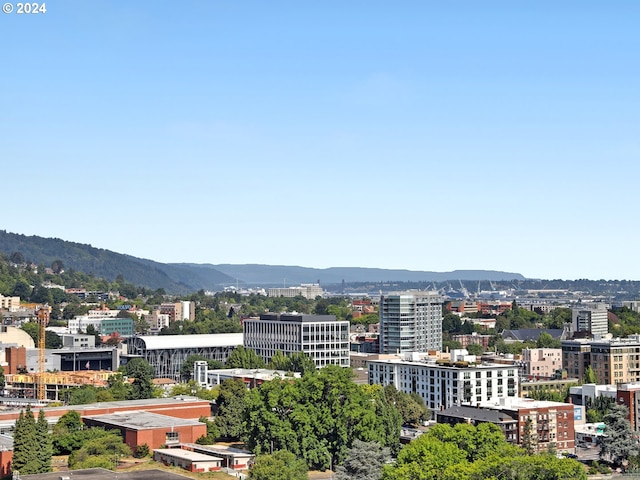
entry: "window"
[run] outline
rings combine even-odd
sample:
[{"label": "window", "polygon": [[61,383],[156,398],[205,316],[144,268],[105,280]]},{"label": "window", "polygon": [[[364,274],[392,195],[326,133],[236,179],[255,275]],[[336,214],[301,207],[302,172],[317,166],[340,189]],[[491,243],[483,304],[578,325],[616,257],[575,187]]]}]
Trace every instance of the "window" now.
[{"label": "window", "polygon": [[177,432],[167,432],[166,435],[166,442],[167,444],[174,443],[179,443],[179,433]]}]

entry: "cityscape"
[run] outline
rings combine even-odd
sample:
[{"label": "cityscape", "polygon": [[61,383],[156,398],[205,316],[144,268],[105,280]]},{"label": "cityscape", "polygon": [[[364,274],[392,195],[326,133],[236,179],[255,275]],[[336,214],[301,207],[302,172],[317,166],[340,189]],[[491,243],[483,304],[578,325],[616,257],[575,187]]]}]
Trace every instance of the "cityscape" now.
[{"label": "cityscape", "polygon": [[[2,327],[0,334],[0,362],[3,372],[0,420],[2,474],[44,479],[56,472],[88,472],[97,467],[125,476],[132,466],[142,465],[247,478],[274,476],[274,463],[304,478],[360,478],[370,474],[383,478],[404,478],[403,450],[427,448],[441,435],[449,435],[460,446],[468,435],[491,435],[503,458],[495,468],[506,471],[513,461],[530,476],[542,461],[550,478],[562,478],[567,468],[572,478],[632,469],[636,458],[640,411],[640,300],[621,300],[631,294],[613,281],[618,296],[602,295],[602,281],[595,292],[568,289],[525,289],[508,279],[511,289],[498,289],[505,281],[479,281],[475,292],[464,286],[471,281],[443,282],[442,287],[356,294],[358,284],[337,283],[332,293],[319,283],[266,287],[246,284],[181,296],[130,284],[121,276],[111,281],[66,268],[62,259],[39,265],[28,261],[21,252],[0,253]],[[20,440],[30,417],[49,456],[42,460]],[[465,460],[471,470],[487,476],[487,460],[474,450],[475,460]],[[433,468],[428,460],[410,467],[424,471]],[[353,464],[355,455],[367,455],[367,465]],[[94,437],[96,431],[112,432],[113,437]],[[454,459],[448,468],[461,468]]]},{"label": "cityscape", "polygon": [[57,0],[25,3],[5,0],[0,17],[3,74],[0,78],[0,150],[4,212],[0,233],[0,480],[226,480],[597,480],[640,477],[640,288],[636,183],[640,174],[639,1],[566,0],[336,1],[186,0],[182,2]]}]

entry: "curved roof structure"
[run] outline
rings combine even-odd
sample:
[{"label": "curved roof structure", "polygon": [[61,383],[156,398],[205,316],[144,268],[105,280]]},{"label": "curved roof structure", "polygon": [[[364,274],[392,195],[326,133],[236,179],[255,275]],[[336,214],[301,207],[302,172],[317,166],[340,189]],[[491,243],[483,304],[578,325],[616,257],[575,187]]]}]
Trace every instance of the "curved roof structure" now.
[{"label": "curved roof structure", "polygon": [[129,340],[143,341],[147,350],[179,349],[180,348],[199,348],[214,347],[237,346],[243,345],[243,333],[227,333],[223,334],[208,334],[176,335],[144,336],[133,337]]}]

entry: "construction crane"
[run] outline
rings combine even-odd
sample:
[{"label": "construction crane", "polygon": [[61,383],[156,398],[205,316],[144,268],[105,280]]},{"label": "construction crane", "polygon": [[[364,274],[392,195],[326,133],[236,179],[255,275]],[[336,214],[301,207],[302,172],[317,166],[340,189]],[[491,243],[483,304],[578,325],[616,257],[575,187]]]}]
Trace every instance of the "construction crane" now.
[{"label": "construction crane", "polygon": [[38,400],[46,400],[45,369],[45,347],[46,327],[49,321],[50,309],[46,304],[45,306],[40,308],[37,315],[39,328],[38,345],[38,363],[37,386],[37,396]]}]

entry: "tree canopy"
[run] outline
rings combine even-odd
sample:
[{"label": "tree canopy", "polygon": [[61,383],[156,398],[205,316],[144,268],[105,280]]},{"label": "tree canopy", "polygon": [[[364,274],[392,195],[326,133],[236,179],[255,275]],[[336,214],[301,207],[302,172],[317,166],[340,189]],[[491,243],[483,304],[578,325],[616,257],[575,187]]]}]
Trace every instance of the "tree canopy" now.
[{"label": "tree canopy", "polygon": [[476,427],[466,424],[459,424],[454,427],[444,424],[437,425],[428,432],[404,447],[400,452],[395,464],[385,466],[383,472],[383,480],[483,480],[487,479],[518,480],[543,479],[548,480],[586,480],[586,474],[583,466],[577,461],[570,459],[561,459],[546,453],[538,455],[526,455],[523,449],[508,443],[497,426],[486,423]]},{"label": "tree canopy", "polygon": [[299,379],[283,379],[266,382],[259,387],[248,392],[244,411],[245,437],[248,447],[258,454],[275,450],[287,449],[315,469],[328,469],[329,465],[339,463],[345,458],[355,439],[378,442],[397,451],[401,419],[396,407],[385,399],[383,389],[377,386],[358,385],[353,382],[351,370],[335,366],[328,366],[318,371],[310,373]]}]

